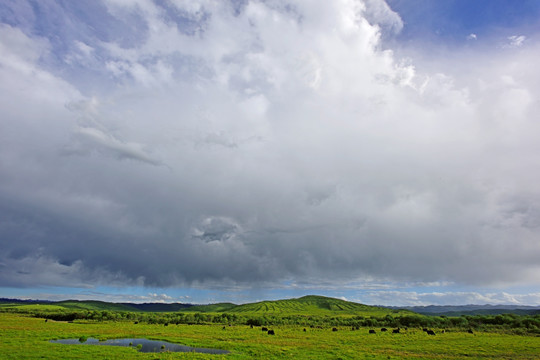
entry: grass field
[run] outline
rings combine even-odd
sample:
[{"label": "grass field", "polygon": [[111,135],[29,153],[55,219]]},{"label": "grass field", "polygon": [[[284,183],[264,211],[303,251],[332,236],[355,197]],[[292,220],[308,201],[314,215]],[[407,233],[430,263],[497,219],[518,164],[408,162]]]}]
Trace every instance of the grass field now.
[{"label": "grass field", "polygon": [[[181,325],[135,324],[131,322],[93,322],[89,321],[59,322],[30,317],[24,314],[0,313],[0,359],[179,359],[183,358],[198,359],[214,358],[241,359],[276,359],[280,358],[303,359],[529,359],[540,359],[540,337],[490,332],[476,332],[472,334],[462,331],[447,330],[444,334],[438,331],[436,336],[428,335],[420,329],[409,329],[399,334],[383,333],[377,329],[377,334],[368,334],[368,327],[353,331],[347,327],[334,332],[331,328],[306,328],[306,333],[300,326],[274,326],[275,336],[268,335],[258,327],[251,328],[245,325],[224,326],[220,324],[202,325]],[[109,339],[126,337],[135,338],[140,337],[177,343],[195,347],[216,348],[232,351],[227,355],[211,355],[192,353],[140,353],[133,349],[107,346],[49,344],[50,339],[77,338],[82,336]]]}]

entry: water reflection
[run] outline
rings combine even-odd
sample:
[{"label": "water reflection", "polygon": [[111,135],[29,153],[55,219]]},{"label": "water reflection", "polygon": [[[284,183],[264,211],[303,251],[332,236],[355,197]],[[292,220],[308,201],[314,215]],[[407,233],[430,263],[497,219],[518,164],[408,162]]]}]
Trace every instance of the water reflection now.
[{"label": "water reflection", "polygon": [[86,341],[81,341],[82,338],[78,339],[68,339],[52,340],[49,342],[72,345],[100,345],[119,346],[132,347],[137,349],[142,352],[192,352],[212,354],[228,354],[229,351],[218,349],[202,348],[198,348],[156,340],[127,338],[119,339],[113,339],[104,341],[100,341],[95,338],[87,338]]}]

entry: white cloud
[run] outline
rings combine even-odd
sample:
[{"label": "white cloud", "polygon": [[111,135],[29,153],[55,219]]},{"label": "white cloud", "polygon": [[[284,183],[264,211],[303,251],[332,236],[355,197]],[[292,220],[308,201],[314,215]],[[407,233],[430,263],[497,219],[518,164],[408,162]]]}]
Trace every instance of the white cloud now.
[{"label": "white cloud", "polygon": [[506,46],[513,47],[519,47],[523,45],[527,38],[523,35],[512,35],[514,36],[510,36],[506,39],[508,40],[508,45]]},{"label": "white cloud", "polygon": [[395,34],[399,33],[402,29],[404,25],[402,20],[398,13],[394,12],[388,5],[384,0],[364,0],[365,8],[365,16],[374,24],[378,25],[387,30]]},{"label": "white cloud", "polygon": [[[37,37],[11,26],[2,25],[0,103],[5,114],[1,121],[0,162],[5,177],[0,178],[1,213],[17,225],[0,227],[0,237],[18,239],[3,245],[0,260],[14,266],[38,255],[51,261],[43,269],[53,269],[75,283],[110,282],[150,286],[246,286],[263,283],[278,286],[284,279],[329,288],[336,277],[344,284],[357,284],[368,277],[374,281],[360,286],[382,287],[387,282],[441,282],[505,285],[518,282],[537,284],[538,232],[536,218],[540,194],[537,179],[538,90],[537,48],[521,53],[492,49],[490,54],[465,53],[432,60],[434,71],[424,68],[422,58],[400,59],[392,50],[384,50],[378,21],[396,28],[401,22],[379,1],[341,1],[300,2],[288,7],[286,2],[249,2],[237,10],[228,2],[180,2],[173,5],[180,12],[172,14],[152,1],[106,1],[110,21],[120,29],[115,36],[97,36],[90,26],[68,39],[70,64],[43,61],[44,55],[61,50],[52,38]],[[60,261],[78,265],[84,272],[61,272]],[[142,33],[136,40],[126,41],[131,26]]]}]

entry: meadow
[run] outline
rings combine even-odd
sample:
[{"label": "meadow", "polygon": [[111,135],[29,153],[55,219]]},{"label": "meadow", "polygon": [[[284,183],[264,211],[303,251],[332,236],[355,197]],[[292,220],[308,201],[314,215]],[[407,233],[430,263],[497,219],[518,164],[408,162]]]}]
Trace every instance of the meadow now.
[{"label": "meadow", "polygon": [[[371,320],[377,324],[412,317],[407,313],[391,313],[381,308],[357,307],[337,302],[332,302],[318,306],[312,302],[305,304],[314,315],[306,313],[301,305],[294,301],[290,304],[275,302],[246,306],[238,314],[210,312],[206,313],[139,313],[104,310],[76,310],[80,318],[69,321],[51,320],[59,314],[73,314],[72,310],[56,305],[19,305],[0,308],[0,359],[251,359],[278,359],[282,358],[301,359],[540,359],[540,336],[534,332],[519,331],[494,325],[478,327],[471,334],[468,327],[430,327],[436,335],[429,335],[419,326],[401,328],[400,333],[382,332],[380,327],[344,325],[360,319]],[[133,348],[86,345],[68,345],[49,343],[54,339],[81,338],[79,337],[97,338],[102,340],[120,338],[143,338],[168,341],[194,347],[221,349],[231,351],[226,355],[213,355],[197,353],[142,353]],[[162,322],[171,319],[190,320],[185,323]],[[275,336],[261,330],[263,326],[274,330]],[[267,321],[262,327],[249,323]],[[371,319],[367,313],[372,310],[376,315]],[[99,319],[91,318],[98,313],[103,316]],[[354,311],[365,311],[361,316]],[[288,314],[282,306],[289,307]],[[375,330],[375,334],[369,334],[370,329]],[[422,316],[418,319],[432,320]]]}]

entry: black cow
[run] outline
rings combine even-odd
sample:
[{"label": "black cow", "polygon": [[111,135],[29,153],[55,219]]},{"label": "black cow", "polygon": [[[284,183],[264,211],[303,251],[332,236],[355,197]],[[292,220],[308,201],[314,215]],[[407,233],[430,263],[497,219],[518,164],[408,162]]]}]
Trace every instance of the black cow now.
[{"label": "black cow", "polygon": [[265,327],[261,327],[263,328],[260,330],[264,331],[268,331],[269,330]]},{"label": "black cow", "polygon": [[398,327],[397,329],[393,329],[392,332],[393,333],[400,333],[400,329]]},{"label": "black cow", "polygon": [[375,330],[371,329],[369,330],[369,334],[375,334],[376,333]]},{"label": "black cow", "polygon": [[267,334],[268,332],[268,335],[275,335],[275,334],[274,330],[268,330]]},{"label": "black cow", "polygon": [[467,332],[471,334],[474,334],[472,330],[473,329],[469,329]]},{"label": "black cow", "polygon": [[432,330],[427,330],[426,334],[427,333],[429,335],[435,335],[435,332]]},{"label": "black cow", "polygon": [[304,327],[303,332],[306,332],[306,328],[305,329]]},{"label": "black cow", "polygon": [[387,330],[387,328],[381,328],[380,332],[381,331],[382,332],[386,332]]},{"label": "black cow", "polygon": [[334,332],[338,331],[338,329],[334,327],[335,328],[332,328],[333,333]]}]

